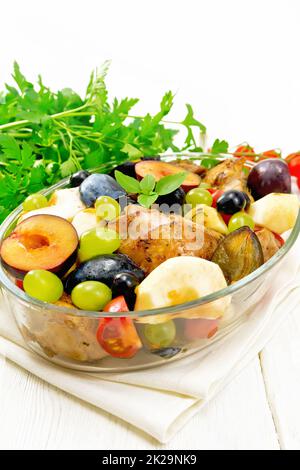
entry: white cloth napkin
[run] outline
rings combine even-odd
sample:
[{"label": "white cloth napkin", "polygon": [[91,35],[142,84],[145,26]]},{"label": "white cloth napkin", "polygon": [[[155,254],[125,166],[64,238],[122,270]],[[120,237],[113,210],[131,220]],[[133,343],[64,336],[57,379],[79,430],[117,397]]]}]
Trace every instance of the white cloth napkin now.
[{"label": "white cloth napkin", "polygon": [[282,320],[299,304],[300,296],[300,237],[282,264],[269,291],[248,318],[222,339],[199,352],[181,360],[159,367],[146,370],[114,374],[95,374],[68,370],[52,364],[28,350],[11,316],[6,310],[3,304],[0,304],[0,353],[22,367],[55,386],[73,395],[113,414],[140,428],[165,444],[191,417],[239,373],[264,346],[272,336]]}]

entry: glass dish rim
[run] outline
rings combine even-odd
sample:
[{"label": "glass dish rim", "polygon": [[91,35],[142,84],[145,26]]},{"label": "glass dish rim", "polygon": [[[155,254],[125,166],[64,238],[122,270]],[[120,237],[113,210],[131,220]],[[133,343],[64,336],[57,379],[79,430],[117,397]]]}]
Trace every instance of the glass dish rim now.
[{"label": "glass dish rim", "polygon": [[[188,310],[214,301],[233,294],[241,289],[270,270],[287,254],[294,244],[300,232],[300,209],[299,211],[295,225],[285,243],[277,252],[273,257],[257,269],[242,279],[231,285],[195,300],[183,303],[177,305],[146,310],[122,312],[104,312],[81,310],[75,308],[59,306],[55,304],[50,304],[28,296],[23,290],[17,287],[7,275],[1,261],[0,264],[0,286],[8,290],[11,294],[24,302],[28,305],[37,307],[58,313],[80,317],[101,318],[126,317],[139,318],[147,316],[152,316],[178,313],[183,310]],[[22,211],[22,205],[20,205],[6,218],[0,226],[0,243],[8,230]],[[70,181],[68,176],[57,183],[42,191],[41,194],[49,195],[57,189],[64,188]],[[192,157],[196,160],[208,155],[204,153],[193,153],[183,152],[162,155],[165,157]],[[226,154],[221,154],[212,157],[221,159],[228,158],[235,158]],[[89,171],[94,172],[105,169],[105,164],[100,166]]]}]

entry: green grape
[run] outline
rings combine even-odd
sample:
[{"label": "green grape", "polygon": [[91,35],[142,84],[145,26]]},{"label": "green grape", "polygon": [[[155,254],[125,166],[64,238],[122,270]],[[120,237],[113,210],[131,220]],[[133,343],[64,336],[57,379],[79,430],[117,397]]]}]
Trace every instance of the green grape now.
[{"label": "green grape", "polygon": [[147,324],[144,329],[144,335],[146,339],[150,344],[152,348],[161,348],[168,347],[172,343],[175,338],[176,334],[176,328],[175,323],[171,320],[163,323],[153,324]]},{"label": "green grape", "polygon": [[71,293],[71,298],[74,305],[80,309],[85,310],[99,311],[103,309],[108,302],[112,299],[112,294],[111,290],[108,286],[101,282],[95,281],[85,281],[75,286]]},{"label": "green grape", "polygon": [[114,199],[108,196],[100,196],[96,201],[95,203],[96,213],[97,218],[101,220],[105,220],[110,221],[115,219],[119,216],[121,212],[121,208],[118,202]]},{"label": "green grape", "polygon": [[81,236],[80,243],[80,247],[78,251],[79,258],[81,262],[88,260],[102,254],[111,254],[115,251],[120,247],[120,241],[119,234],[115,231],[111,229],[104,227],[96,227],[86,232]]},{"label": "green grape", "polygon": [[228,226],[229,233],[230,233],[244,226],[248,226],[251,230],[254,230],[255,223],[251,216],[250,216],[245,212],[240,211],[242,212],[238,212],[233,215],[232,216],[229,221]]},{"label": "green grape", "polygon": [[43,208],[48,206],[48,202],[47,198],[43,195],[39,193],[37,193],[29,196],[24,200],[23,204],[23,208],[26,212],[37,209]]},{"label": "green grape", "polygon": [[186,202],[194,207],[198,204],[204,204],[208,206],[212,206],[213,198],[209,191],[205,189],[199,187],[191,190],[186,194]]},{"label": "green grape", "polygon": [[62,282],[56,275],[51,272],[40,269],[36,269],[28,272],[25,276],[23,282],[23,287],[25,292],[32,297],[42,301],[50,303],[54,303],[59,300],[63,293],[63,286]]}]

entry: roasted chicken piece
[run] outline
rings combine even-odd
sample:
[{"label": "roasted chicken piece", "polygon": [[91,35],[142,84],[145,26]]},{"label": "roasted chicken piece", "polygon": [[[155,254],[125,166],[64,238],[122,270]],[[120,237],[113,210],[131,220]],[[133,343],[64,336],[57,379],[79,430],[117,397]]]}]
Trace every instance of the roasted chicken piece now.
[{"label": "roasted chicken piece", "polygon": [[46,314],[38,321],[36,320],[37,316],[27,316],[27,325],[22,328],[23,335],[29,340],[37,342],[47,356],[52,357],[57,355],[81,362],[93,362],[101,359],[107,355],[98,342],[96,336],[99,320],[85,317],[78,317],[72,315],[50,312],[50,315]]},{"label": "roasted chicken piece", "polygon": [[264,262],[268,261],[281,247],[282,245],[280,242],[273,233],[269,230],[265,228],[262,229],[255,232],[260,242],[262,248],[264,260]]},{"label": "roasted chicken piece", "polygon": [[[28,340],[37,342],[47,356],[52,357],[57,355],[81,362],[93,362],[101,359],[107,355],[98,342],[96,334],[99,322],[99,320],[95,318],[82,317],[71,314],[45,310],[44,315],[36,315],[36,311],[24,308],[24,313],[26,317],[26,326],[24,325],[22,329],[23,334]],[[61,299],[54,305],[62,307],[75,308],[71,300],[70,296],[64,293]]]},{"label": "roasted chicken piece", "polygon": [[148,274],[160,264],[166,260],[173,257],[185,255],[196,256],[210,260],[222,236],[220,233],[213,231],[195,223],[178,215],[166,215],[154,209],[146,209],[140,206],[130,205],[122,216],[116,221],[109,224],[111,228],[119,231],[122,240],[119,252],[127,255]]},{"label": "roasted chicken piece", "polygon": [[245,162],[245,159],[242,158],[238,159],[227,159],[213,168],[207,171],[203,181],[213,187],[217,187],[225,191],[230,189],[234,189],[243,191],[247,192],[247,188],[246,183],[247,179],[245,174],[243,171],[243,166]]}]

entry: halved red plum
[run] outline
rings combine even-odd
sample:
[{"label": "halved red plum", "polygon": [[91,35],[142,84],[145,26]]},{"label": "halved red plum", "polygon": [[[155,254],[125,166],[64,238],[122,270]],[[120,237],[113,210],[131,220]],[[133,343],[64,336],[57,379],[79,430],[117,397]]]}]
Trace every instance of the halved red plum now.
[{"label": "halved red plum", "polygon": [[62,275],[67,272],[76,259],[79,240],[75,229],[70,222],[58,216],[42,214],[30,217],[17,225],[13,232],[2,242],[0,253],[2,261],[8,270],[18,279],[22,279],[28,271],[36,269],[44,269]]},{"label": "halved red plum", "polygon": [[[149,174],[153,175],[156,181],[157,181],[166,176],[178,173],[183,173],[184,169],[170,163],[159,161],[141,161],[135,164],[135,169],[137,177],[141,179]],[[184,181],[181,186],[186,192],[193,188],[198,187],[201,182],[201,178],[198,174],[187,171],[186,179]]]}]

